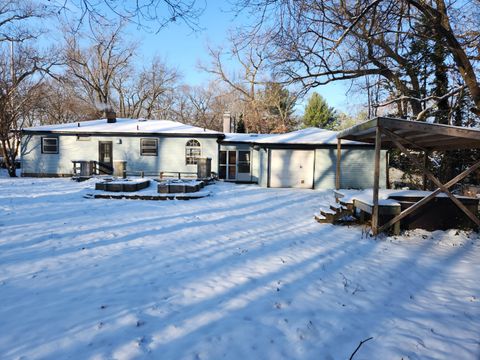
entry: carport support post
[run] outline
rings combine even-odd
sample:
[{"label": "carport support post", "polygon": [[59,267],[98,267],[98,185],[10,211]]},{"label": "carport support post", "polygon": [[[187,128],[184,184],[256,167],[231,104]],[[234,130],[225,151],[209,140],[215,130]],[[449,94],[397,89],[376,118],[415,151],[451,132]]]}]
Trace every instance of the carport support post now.
[{"label": "carport support post", "polygon": [[341,139],[337,139],[337,148],[336,167],[336,178],[335,180],[336,182],[335,187],[336,185],[336,190],[338,190],[340,189],[341,179]]},{"label": "carport support post", "polygon": [[[424,168],[427,168],[428,166],[428,162],[429,152],[425,151],[424,150],[423,159],[423,164]],[[424,191],[427,190],[427,176],[425,172],[423,172],[422,181],[422,188]]]},{"label": "carport support post", "polygon": [[374,165],[374,173],[373,196],[373,203],[372,226],[372,231],[375,236],[378,234],[378,228],[379,206],[379,189],[380,167],[381,143],[381,128],[377,125],[376,130],[375,146]]}]

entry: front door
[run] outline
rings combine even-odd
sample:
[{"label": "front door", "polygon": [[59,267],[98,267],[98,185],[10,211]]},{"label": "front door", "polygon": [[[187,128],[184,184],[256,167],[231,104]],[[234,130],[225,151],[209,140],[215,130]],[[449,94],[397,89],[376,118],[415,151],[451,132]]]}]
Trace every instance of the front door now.
[{"label": "front door", "polygon": [[99,144],[99,162],[105,164],[109,165],[111,167],[113,166],[112,151],[112,142],[110,141],[100,141]]}]

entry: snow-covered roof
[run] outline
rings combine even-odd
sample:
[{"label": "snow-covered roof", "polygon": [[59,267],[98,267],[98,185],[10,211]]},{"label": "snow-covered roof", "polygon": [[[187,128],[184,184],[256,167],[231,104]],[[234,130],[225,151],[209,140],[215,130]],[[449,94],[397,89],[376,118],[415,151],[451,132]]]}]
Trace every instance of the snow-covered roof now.
[{"label": "snow-covered roof", "polygon": [[223,133],[173,121],[165,120],[151,120],[139,119],[117,118],[115,123],[108,123],[106,119],[102,119],[80,122],[32,127],[24,129],[24,131],[31,132],[39,131],[65,133],[83,134],[96,133],[130,133],[173,134],[198,135],[202,134],[219,135]]},{"label": "snow-covered roof", "polygon": [[[307,145],[337,145],[337,132],[318,128],[311,127],[283,134],[274,134],[257,140],[255,143],[262,144],[284,144]],[[343,139],[342,144],[349,145],[365,145],[364,143],[352,141],[344,140]]]},{"label": "snow-covered roof", "polygon": [[222,141],[227,142],[239,142],[250,143],[254,143],[261,139],[264,139],[269,137],[276,136],[275,134],[271,134],[241,133],[227,133],[226,132],[225,137]]}]

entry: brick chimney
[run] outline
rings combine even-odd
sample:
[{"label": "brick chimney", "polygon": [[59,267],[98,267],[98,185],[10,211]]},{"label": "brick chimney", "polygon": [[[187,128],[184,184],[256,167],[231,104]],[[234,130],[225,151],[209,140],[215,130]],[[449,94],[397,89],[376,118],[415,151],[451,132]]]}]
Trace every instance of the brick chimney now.
[{"label": "brick chimney", "polygon": [[235,132],[235,128],[230,112],[225,112],[223,115],[223,132],[226,133],[231,133]]},{"label": "brick chimney", "polygon": [[105,118],[107,119],[107,123],[115,123],[116,121],[116,115],[115,111],[112,110],[114,109],[109,108],[105,110]]}]

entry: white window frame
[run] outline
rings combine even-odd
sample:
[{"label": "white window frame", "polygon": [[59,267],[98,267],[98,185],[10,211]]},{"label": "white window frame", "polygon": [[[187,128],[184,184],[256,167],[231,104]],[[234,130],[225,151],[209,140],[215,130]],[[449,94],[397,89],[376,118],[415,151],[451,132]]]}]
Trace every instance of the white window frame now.
[{"label": "white window frame", "polygon": [[[41,150],[42,154],[58,154],[59,152],[59,141],[58,137],[42,137],[41,140]],[[55,146],[57,150],[53,151],[45,150],[46,145],[47,146]],[[49,144],[50,145],[45,144],[46,139],[48,141],[55,141],[55,145]]]},{"label": "white window frame", "polygon": [[[197,140],[195,139],[191,139],[186,142],[185,149],[185,164],[188,165],[196,165],[198,161],[198,160],[202,155],[201,143]],[[193,143],[197,144],[199,145],[192,145]]]},{"label": "white window frame", "polygon": [[[141,138],[140,141],[140,155],[143,156],[158,156],[158,139],[150,138]],[[146,145],[145,146],[144,141],[152,141],[156,144],[154,146],[150,145]],[[155,150],[155,153],[149,152],[147,151],[150,150]]]}]

